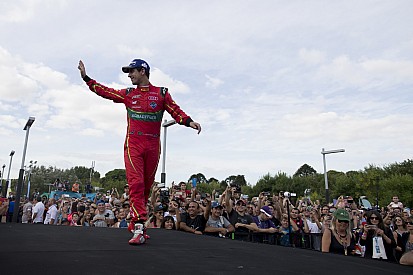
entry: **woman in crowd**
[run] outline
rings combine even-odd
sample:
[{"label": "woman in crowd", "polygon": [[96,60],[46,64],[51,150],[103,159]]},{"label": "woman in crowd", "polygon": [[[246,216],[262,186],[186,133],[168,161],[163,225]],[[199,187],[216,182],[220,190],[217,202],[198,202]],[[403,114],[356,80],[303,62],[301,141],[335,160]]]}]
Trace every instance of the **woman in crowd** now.
[{"label": "woman in crowd", "polygon": [[[396,260],[393,253],[393,249],[396,245],[393,235],[390,229],[384,225],[383,218],[377,210],[372,210],[366,213],[366,223],[363,228],[360,243],[360,245],[365,246],[365,258],[373,258],[379,249],[381,255],[383,255],[379,257],[391,262],[395,262]],[[381,251],[380,247],[382,242],[383,243],[384,251]]]},{"label": "woman in crowd", "polygon": [[395,249],[395,256],[397,261],[399,261],[401,257],[404,253],[406,247],[405,247],[409,237],[409,231],[407,230],[406,223],[400,216],[396,216],[393,220],[394,228],[393,235],[396,242],[397,247]]},{"label": "woman in crowd", "polygon": [[81,219],[80,224],[83,226],[91,226],[91,220],[93,219],[93,215],[91,214],[89,209],[86,209],[84,214],[82,218]]},{"label": "woman in crowd", "polygon": [[322,232],[323,234],[325,230],[331,228],[332,216],[329,214],[322,216],[321,221],[322,219]]},{"label": "woman in crowd", "polygon": [[351,232],[350,223],[350,215],[346,210],[342,209],[337,209],[333,214],[330,228],[325,228],[322,238],[322,252],[326,252],[347,255],[354,255],[355,253],[356,242],[354,234]]},{"label": "woman in crowd", "polygon": [[278,230],[282,234],[280,237],[280,245],[285,246],[290,246],[290,232],[293,233],[298,231],[299,229],[297,225],[291,217],[290,220],[290,226],[288,226],[288,216],[287,214],[283,214],[281,220],[281,225]]},{"label": "woman in crowd", "polygon": [[163,207],[160,203],[159,205],[155,206],[154,212],[153,214],[148,220],[146,224],[146,228],[158,228],[161,226],[164,216],[164,212]]},{"label": "woman in crowd", "polygon": [[171,230],[176,230],[176,227],[174,219],[172,216],[165,216],[161,224],[160,228]]},{"label": "woman in crowd", "polygon": [[127,228],[128,226],[128,222],[126,221],[127,213],[126,215],[126,210],[124,208],[120,208],[118,212],[116,218],[117,216],[117,222],[111,227],[120,228]]},{"label": "woman in crowd", "polygon": [[75,212],[71,214],[70,226],[82,226],[78,224],[79,220],[79,214],[76,212]]}]

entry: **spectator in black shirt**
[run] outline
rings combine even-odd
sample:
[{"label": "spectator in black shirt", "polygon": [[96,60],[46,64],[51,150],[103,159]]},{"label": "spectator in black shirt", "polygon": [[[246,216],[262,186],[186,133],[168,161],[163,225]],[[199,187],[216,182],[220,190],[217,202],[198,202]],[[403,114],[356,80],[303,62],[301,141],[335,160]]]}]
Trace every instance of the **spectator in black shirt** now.
[{"label": "spectator in black shirt", "polygon": [[186,213],[181,213],[181,219],[179,228],[180,230],[200,235],[202,235],[209,217],[210,212],[211,208],[211,203],[209,199],[207,199],[207,203],[206,208],[203,214],[199,215],[200,207],[198,203],[192,200],[188,205]]},{"label": "spectator in black shirt", "polygon": [[245,241],[249,241],[250,240],[249,236],[250,230],[254,232],[258,231],[258,227],[256,223],[255,223],[250,215],[246,214],[246,203],[242,200],[238,200],[235,206],[235,210],[233,209],[232,200],[230,200],[229,196],[225,196],[225,206],[227,214],[228,219],[235,228],[234,239]]}]

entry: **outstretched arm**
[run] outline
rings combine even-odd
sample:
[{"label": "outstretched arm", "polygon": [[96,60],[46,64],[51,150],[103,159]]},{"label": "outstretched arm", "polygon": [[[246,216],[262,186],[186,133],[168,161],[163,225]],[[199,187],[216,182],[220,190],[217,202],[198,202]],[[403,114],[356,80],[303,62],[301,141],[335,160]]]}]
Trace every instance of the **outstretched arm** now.
[{"label": "outstretched arm", "polygon": [[82,79],[86,76],[86,72],[84,64],[81,59],[79,62],[78,68],[80,72],[81,77]]},{"label": "outstretched arm", "polygon": [[123,103],[124,101],[125,96],[126,92],[126,89],[118,90],[111,88],[105,86],[93,80],[88,76],[87,77],[85,66],[81,59],[79,62],[78,68],[80,72],[80,74],[82,78],[86,83],[89,87],[90,90],[102,97],[112,100],[117,103]]}]

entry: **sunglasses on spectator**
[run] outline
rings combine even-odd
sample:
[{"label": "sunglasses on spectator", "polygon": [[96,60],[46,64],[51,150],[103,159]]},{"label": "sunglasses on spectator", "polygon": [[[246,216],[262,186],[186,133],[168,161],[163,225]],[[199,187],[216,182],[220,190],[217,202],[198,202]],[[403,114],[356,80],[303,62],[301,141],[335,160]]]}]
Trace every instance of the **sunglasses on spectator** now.
[{"label": "sunglasses on spectator", "polygon": [[406,224],[410,225],[413,225],[413,222],[409,222]]},{"label": "sunglasses on spectator", "polygon": [[350,221],[342,220],[338,220],[339,223],[344,223],[348,224],[349,222]]},{"label": "sunglasses on spectator", "polygon": [[370,217],[371,220],[379,220],[379,218],[377,217]]}]

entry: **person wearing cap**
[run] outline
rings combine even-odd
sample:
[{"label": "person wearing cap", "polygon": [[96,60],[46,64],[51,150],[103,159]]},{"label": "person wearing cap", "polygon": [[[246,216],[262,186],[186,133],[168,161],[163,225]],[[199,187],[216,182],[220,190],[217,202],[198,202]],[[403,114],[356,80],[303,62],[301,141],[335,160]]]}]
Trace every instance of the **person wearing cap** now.
[{"label": "person wearing cap", "polygon": [[147,229],[148,228],[160,228],[161,225],[163,221],[164,215],[164,208],[162,204],[158,204],[156,205],[155,206],[153,212],[148,220],[145,225]]},{"label": "person wearing cap", "polygon": [[[244,241],[250,241],[250,233],[254,232],[258,230],[258,228],[252,217],[246,211],[246,203],[242,200],[238,200],[235,204],[235,210],[233,206],[233,201],[231,198],[231,192],[225,192],[222,194],[224,197],[226,214],[228,219],[234,227],[235,229],[234,235],[233,239]],[[229,191],[228,187],[226,191]]]},{"label": "person wearing cap", "polygon": [[331,223],[331,227],[325,229],[322,238],[322,252],[339,254],[346,255],[355,255],[356,242],[355,237],[351,230],[350,225],[350,214],[346,210],[342,209],[337,209],[333,214],[332,222]]},{"label": "person wearing cap", "polygon": [[254,241],[257,242],[267,242],[271,244],[273,244],[275,240],[275,236],[273,233],[279,232],[278,231],[274,223],[271,221],[272,213],[271,209],[267,206],[263,206],[260,210],[260,214],[256,216],[253,217],[253,220],[256,224],[258,228],[254,233]]},{"label": "person wearing cap", "polygon": [[122,72],[127,73],[133,85],[138,87],[118,90],[104,86],[87,76],[84,64],[80,59],[78,67],[81,76],[88,86],[90,90],[102,97],[112,100],[116,103],[122,103],[126,106],[127,114],[127,133],[124,148],[124,159],[129,190],[131,209],[131,222],[128,228],[135,235],[130,239],[129,244],[134,245],[146,243],[146,230],[143,225],[147,219],[147,212],[146,207],[151,187],[153,183],[160,156],[160,129],[164,111],[167,111],[177,123],[197,130],[199,135],[201,129],[201,125],[190,118],[175,102],[169,93],[167,88],[155,87],[149,82],[150,70],[148,63],[140,59],[135,59],[127,66],[122,67]]},{"label": "person wearing cap", "polygon": [[228,234],[233,232],[236,230],[235,229],[232,224],[228,221],[228,219],[222,216],[223,206],[216,201],[211,202],[211,215],[210,215],[206,225],[205,232],[206,235],[216,236],[219,237],[224,237],[222,238],[228,237]]}]

